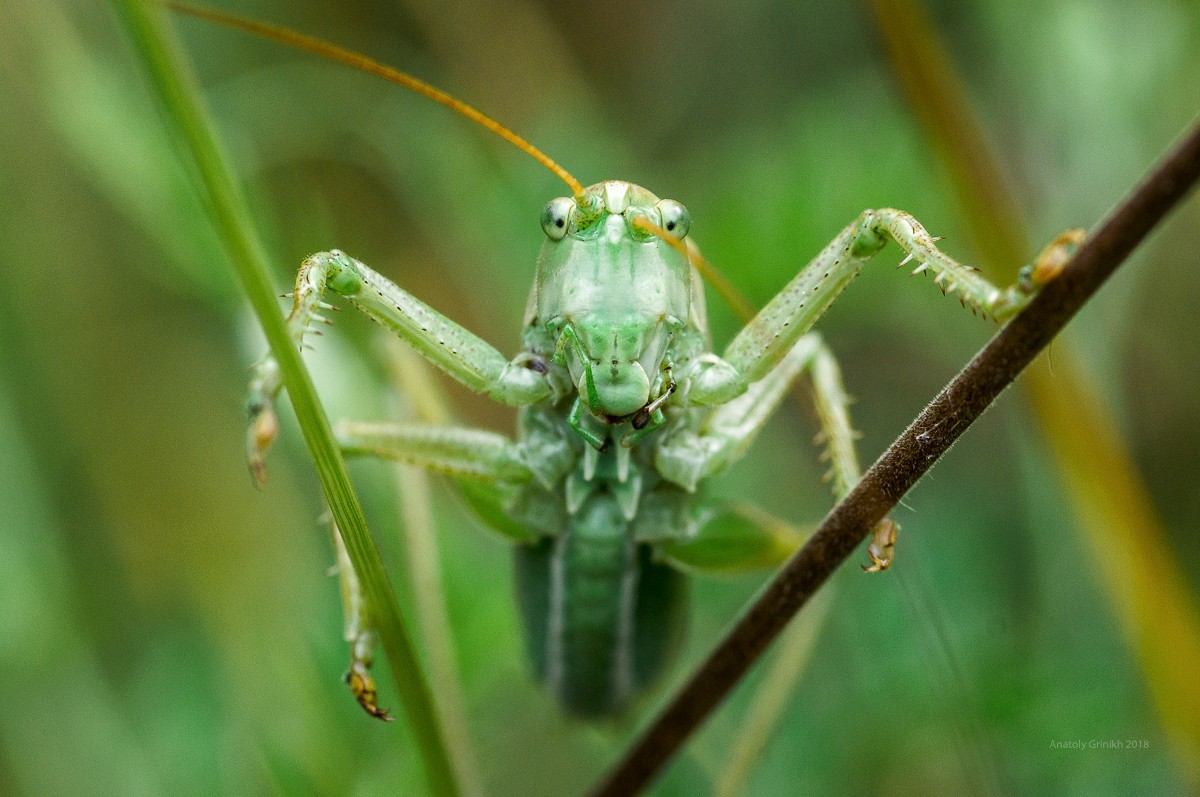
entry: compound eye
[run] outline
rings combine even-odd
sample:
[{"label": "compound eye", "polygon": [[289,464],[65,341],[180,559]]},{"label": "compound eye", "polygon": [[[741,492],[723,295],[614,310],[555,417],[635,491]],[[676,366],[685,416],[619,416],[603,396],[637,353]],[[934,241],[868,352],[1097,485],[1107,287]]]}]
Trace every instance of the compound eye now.
[{"label": "compound eye", "polygon": [[576,206],[574,200],[568,197],[560,197],[549,202],[545,207],[541,216],[541,225],[545,234],[550,240],[557,241],[562,240],[566,235],[569,229],[571,221],[571,214]]},{"label": "compound eye", "polygon": [[666,199],[659,202],[656,207],[660,215],[662,228],[669,233],[679,239],[686,238],[690,225],[690,217],[685,207],[675,200]]}]

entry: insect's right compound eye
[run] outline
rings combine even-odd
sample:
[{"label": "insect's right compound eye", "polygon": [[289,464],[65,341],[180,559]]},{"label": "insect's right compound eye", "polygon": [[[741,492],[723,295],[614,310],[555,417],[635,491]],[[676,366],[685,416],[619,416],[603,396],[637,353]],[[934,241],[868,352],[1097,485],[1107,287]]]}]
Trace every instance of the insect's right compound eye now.
[{"label": "insect's right compound eye", "polygon": [[573,199],[566,197],[562,197],[550,201],[544,208],[541,218],[541,226],[548,239],[556,241],[561,240],[566,236],[571,224],[571,214],[575,207],[575,203]]}]

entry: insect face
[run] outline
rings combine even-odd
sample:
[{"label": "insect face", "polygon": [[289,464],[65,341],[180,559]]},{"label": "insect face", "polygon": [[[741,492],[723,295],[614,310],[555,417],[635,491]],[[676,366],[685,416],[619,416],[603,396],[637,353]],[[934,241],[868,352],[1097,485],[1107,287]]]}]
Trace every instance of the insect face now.
[{"label": "insect face", "polygon": [[628,417],[646,406],[664,371],[662,361],[672,337],[688,319],[691,300],[691,279],[688,261],[675,247],[636,222],[641,219],[682,239],[688,229],[688,211],[671,199],[661,200],[642,187],[612,179],[588,188],[582,199],[555,198],[541,214],[547,241],[542,246],[535,289],[536,313],[558,342],[558,352],[570,371],[585,406],[597,417],[612,421]]},{"label": "insect face", "polygon": [[582,199],[562,198],[551,201],[543,212],[542,225],[547,237],[540,256],[535,288],[537,315],[558,341],[558,349],[585,406],[595,415],[615,422],[645,408],[663,373],[663,360],[671,339],[688,318],[691,299],[690,269],[685,257],[661,237],[638,223],[640,219],[681,239],[687,233],[688,217],[682,205],[671,200],[661,200],[641,187],[622,181],[608,181],[588,188]]}]

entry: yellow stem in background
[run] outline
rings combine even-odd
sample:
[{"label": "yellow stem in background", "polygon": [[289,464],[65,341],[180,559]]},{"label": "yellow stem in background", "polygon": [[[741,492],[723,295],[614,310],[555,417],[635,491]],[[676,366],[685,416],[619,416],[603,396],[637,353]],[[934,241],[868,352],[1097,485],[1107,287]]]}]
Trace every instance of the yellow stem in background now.
[{"label": "yellow stem in background", "polygon": [[[1044,360],[1031,365],[1021,382],[1054,458],[1123,629],[1138,656],[1162,723],[1188,779],[1200,785],[1200,613],[1165,531],[1112,418],[1065,345],[1056,346],[1053,374]],[[986,269],[995,273],[1026,261],[1030,250],[1012,197],[934,28],[916,0],[870,0],[900,84],[916,116],[953,179],[957,198]]]}]

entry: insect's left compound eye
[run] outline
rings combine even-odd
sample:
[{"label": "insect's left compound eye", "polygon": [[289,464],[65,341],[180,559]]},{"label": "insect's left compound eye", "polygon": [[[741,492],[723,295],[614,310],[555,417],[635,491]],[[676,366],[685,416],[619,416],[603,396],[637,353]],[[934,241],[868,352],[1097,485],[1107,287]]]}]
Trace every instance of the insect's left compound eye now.
[{"label": "insect's left compound eye", "polygon": [[548,239],[556,241],[561,240],[566,236],[571,224],[571,214],[575,207],[575,203],[573,199],[566,197],[562,197],[550,201],[544,208],[541,218],[541,226]]},{"label": "insect's left compound eye", "polygon": [[675,200],[666,199],[660,201],[656,206],[661,218],[661,225],[664,230],[679,239],[686,238],[690,225],[690,217],[685,207]]}]

